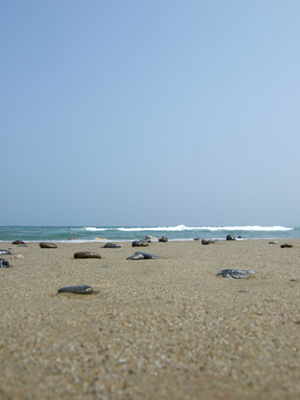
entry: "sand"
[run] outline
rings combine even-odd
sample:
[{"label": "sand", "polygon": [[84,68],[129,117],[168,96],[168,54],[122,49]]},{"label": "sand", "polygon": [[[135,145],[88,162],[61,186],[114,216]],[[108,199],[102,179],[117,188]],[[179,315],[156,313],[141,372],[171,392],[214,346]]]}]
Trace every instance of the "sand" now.
[{"label": "sand", "polygon": [[[11,248],[14,254],[21,254],[21,258],[4,257],[10,261],[12,268],[0,269],[1,294],[0,357],[0,399],[220,399],[294,399],[300,397],[300,239],[284,240],[271,246],[268,240],[221,241],[206,247],[198,241],[152,243],[146,248],[132,248],[130,243],[122,243],[122,249],[103,249],[103,243],[57,243],[58,249],[41,249],[38,243],[28,243],[28,247],[20,247],[7,243],[0,243],[2,249]],[[215,274],[224,268],[250,269],[258,272],[253,279],[218,278]],[[56,294],[59,287],[79,284],[92,285],[97,292],[91,295]],[[135,261],[125,260],[137,250],[158,254],[159,259]],[[75,260],[73,256],[76,251],[93,251],[101,253],[102,259]],[[293,243],[293,248],[280,249],[280,243]]]}]

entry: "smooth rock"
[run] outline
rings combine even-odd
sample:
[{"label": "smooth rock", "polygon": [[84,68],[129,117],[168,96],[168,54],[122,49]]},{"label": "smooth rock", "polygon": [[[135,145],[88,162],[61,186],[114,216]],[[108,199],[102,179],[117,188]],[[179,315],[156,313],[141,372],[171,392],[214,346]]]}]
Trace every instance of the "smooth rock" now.
[{"label": "smooth rock", "polygon": [[127,256],[127,260],[134,260],[151,259],[158,259],[158,257],[157,255],[143,252],[135,252],[132,256],[128,257]]},{"label": "smooth rock", "polygon": [[293,246],[293,245],[286,243],[284,244],[283,244],[279,247],[284,248],[292,248]]},{"label": "smooth rock", "polygon": [[149,242],[146,240],[136,240],[132,242],[132,247],[144,247],[149,246]]},{"label": "smooth rock", "polygon": [[12,254],[9,250],[1,249],[0,250],[0,255],[11,255]]},{"label": "smooth rock", "polygon": [[236,240],[236,238],[232,235],[227,235],[226,240]]},{"label": "smooth rock", "polygon": [[206,245],[213,244],[216,242],[212,239],[202,239],[202,245]]},{"label": "smooth rock", "polygon": [[105,248],[121,248],[121,245],[120,244],[110,243],[111,242],[107,243],[102,247]]},{"label": "smooth rock", "polygon": [[0,268],[8,268],[10,266],[8,261],[6,259],[0,258]]},{"label": "smooth rock", "polygon": [[97,253],[93,252],[77,252],[74,254],[74,258],[77,259],[83,259],[92,258],[96,258],[100,259],[101,257],[101,255]]},{"label": "smooth rock", "polygon": [[238,279],[242,279],[252,277],[252,276],[257,273],[255,271],[247,270],[242,270],[228,269],[224,269],[222,270],[216,274],[216,276],[220,276],[224,278],[233,277],[231,278]]},{"label": "smooth rock", "polygon": [[66,293],[83,294],[92,294],[94,291],[93,287],[92,287],[88,285],[79,285],[77,286],[73,286],[63,287],[59,289],[58,288],[58,293]]},{"label": "smooth rock", "polygon": [[57,248],[57,245],[54,243],[43,242],[39,243],[40,248]]},{"label": "smooth rock", "polygon": [[157,240],[160,242],[168,242],[168,238],[165,236],[162,237]]},{"label": "smooth rock", "polygon": [[150,235],[146,235],[145,238],[145,240],[156,241],[158,241],[158,238]]}]

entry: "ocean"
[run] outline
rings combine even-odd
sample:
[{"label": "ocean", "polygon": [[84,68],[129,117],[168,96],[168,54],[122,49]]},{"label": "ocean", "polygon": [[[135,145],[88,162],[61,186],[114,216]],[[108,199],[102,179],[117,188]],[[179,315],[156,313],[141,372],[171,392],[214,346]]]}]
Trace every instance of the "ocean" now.
[{"label": "ocean", "polygon": [[241,236],[246,239],[285,239],[300,238],[300,226],[222,226],[218,227],[208,226],[196,226],[192,227],[181,225],[176,226],[162,227],[144,227],[130,226],[131,227],[96,226],[0,226],[0,241],[13,241],[18,239],[28,242],[50,241],[63,242],[75,241],[80,242],[88,242],[99,241],[99,239],[104,239],[108,241],[130,241],[140,239],[144,239],[146,235],[154,236],[159,238],[165,235],[170,240],[192,240],[196,238],[210,238],[222,240],[229,234],[236,237]]}]

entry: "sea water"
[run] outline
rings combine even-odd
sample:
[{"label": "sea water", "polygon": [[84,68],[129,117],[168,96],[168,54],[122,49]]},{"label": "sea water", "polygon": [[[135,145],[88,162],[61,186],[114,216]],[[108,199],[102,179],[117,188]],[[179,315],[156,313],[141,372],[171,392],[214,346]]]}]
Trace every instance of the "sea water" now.
[{"label": "sea water", "polygon": [[177,226],[162,226],[158,227],[142,226],[52,226],[0,226],[0,241],[13,241],[18,239],[29,242],[40,241],[58,241],[65,242],[74,241],[83,242],[98,241],[102,239],[109,241],[130,241],[139,239],[143,239],[147,235],[158,237],[166,236],[170,240],[192,240],[196,238],[201,238],[226,239],[226,235],[232,235],[236,237],[241,236],[246,239],[285,239],[300,238],[300,226],[196,226],[191,226],[179,225]]}]

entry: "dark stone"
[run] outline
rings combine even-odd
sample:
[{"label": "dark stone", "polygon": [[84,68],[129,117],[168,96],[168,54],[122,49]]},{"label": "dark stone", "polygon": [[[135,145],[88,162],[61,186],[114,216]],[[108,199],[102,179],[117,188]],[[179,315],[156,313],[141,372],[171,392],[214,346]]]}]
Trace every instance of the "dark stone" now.
[{"label": "dark stone", "polygon": [[16,241],[12,242],[12,244],[18,245],[22,244],[26,244],[21,240],[14,240]]},{"label": "dark stone", "polygon": [[227,235],[226,240],[236,240],[236,238],[232,235]]},{"label": "dark stone", "polygon": [[0,249],[0,255],[11,255],[12,253],[8,250]]},{"label": "dark stone", "polygon": [[202,239],[202,245],[206,245],[213,244],[216,242],[212,239]]},{"label": "dark stone", "polygon": [[9,263],[6,259],[0,258],[0,268],[7,268],[9,267]]},{"label": "dark stone", "polygon": [[84,294],[92,294],[94,291],[93,287],[92,287],[88,285],[77,285],[79,286],[75,286],[63,287],[59,289],[58,288],[58,293],[67,293]]},{"label": "dark stone", "polygon": [[257,273],[255,271],[247,270],[242,270],[228,269],[224,269],[215,275],[217,276],[221,276],[224,278],[225,278],[231,277],[235,279],[240,279],[247,278],[252,276]]},{"label": "dark stone", "polygon": [[135,252],[132,256],[128,257],[127,256],[127,260],[134,260],[151,259],[158,259],[158,257],[157,255],[143,252]]},{"label": "dark stone", "polygon": [[168,238],[165,236],[162,237],[157,240],[160,242],[168,242]]},{"label": "dark stone", "polygon": [[111,242],[107,243],[102,247],[105,248],[121,248],[121,245],[120,244],[110,243]]},{"label": "dark stone", "polygon": [[57,245],[54,243],[40,242],[42,243],[39,243],[40,248],[57,248]]},{"label": "dark stone", "polygon": [[144,247],[149,246],[149,241],[147,240],[137,240],[132,242],[132,247]]},{"label": "dark stone", "polygon": [[293,246],[293,245],[286,243],[284,244],[283,244],[279,247],[284,248],[292,248]]},{"label": "dark stone", "polygon": [[101,257],[101,255],[97,253],[93,252],[77,252],[74,254],[74,258],[77,259],[83,259],[92,258],[96,258],[100,259]]}]

